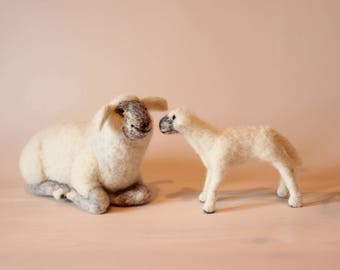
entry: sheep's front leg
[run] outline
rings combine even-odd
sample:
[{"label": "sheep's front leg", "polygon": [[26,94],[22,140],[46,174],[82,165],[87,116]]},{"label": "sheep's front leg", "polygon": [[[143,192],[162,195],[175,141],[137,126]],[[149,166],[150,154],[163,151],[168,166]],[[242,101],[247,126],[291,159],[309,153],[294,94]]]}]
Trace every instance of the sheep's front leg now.
[{"label": "sheep's front leg", "polygon": [[110,194],[110,200],[111,204],[119,206],[127,206],[142,205],[148,203],[151,199],[151,193],[149,189],[143,184],[139,183],[137,183],[128,188],[121,191],[115,192],[117,193]]},{"label": "sheep's front leg", "polygon": [[74,189],[73,189],[68,193],[66,195],[67,199],[71,201],[75,204],[80,208],[90,213],[95,214],[101,214],[106,212],[110,204],[110,201],[109,196],[105,190],[101,187],[95,187],[89,191],[87,196],[84,196],[79,193]]},{"label": "sheep's front leg", "polygon": [[211,173],[209,169],[207,169],[206,178],[204,185],[204,186],[203,190],[199,196],[199,200],[202,204],[203,203],[206,201],[206,197],[208,192],[208,189],[211,177]]},{"label": "sheep's front leg", "polygon": [[216,170],[211,169],[209,184],[207,188],[206,200],[203,207],[203,211],[208,214],[213,213],[215,212],[216,196],[217,189],[223,178],[223,172],[217,169],[218,170],[214,169]]},{"label": "sheep's front leg", "polygon": [[71,201],[75,204],[81,209],[93,214],[100,214],[104,213],[108,210],[110,203],[110,199],[108,194],[101,185],[98,180],[97,171],[98,173],[97,161],[92,154],[93,153],[86,148],[74,159],[71,175],[71,184],[73,188],[70,192],[66,194],[67,199]]}]

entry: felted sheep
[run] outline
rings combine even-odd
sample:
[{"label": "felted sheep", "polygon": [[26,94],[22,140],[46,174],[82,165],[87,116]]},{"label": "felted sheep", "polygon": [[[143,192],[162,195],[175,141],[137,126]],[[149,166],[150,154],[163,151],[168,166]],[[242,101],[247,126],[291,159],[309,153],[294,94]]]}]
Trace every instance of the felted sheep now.
[{"label": "felted sheep", "polygon": [[170,112],[160,120],[159,126],[162,133],[172,134],[173,133],[180,133],[189,143],[200,157],[207,170],[207,174],[203,191],[199,197],[199,201],[204,203],[203,210],[206,214],[215,212],[216,194],[217,189],[227,170],[230,166],[241,163],[253,159],[257,159],[269,162],[279,171],[281,177],[277,191],[278,197],[285,197],[289,194],[288,204],[292,207],[302,207],[302,196],[295,181],[294,170],[301,162],[295,149],[287,139],[272,128],[260,126],[261,127],[251,127],[218,129],[200,119],[194,114],[183,108],[179,108]]},{"label": "felted sheep", "polygon": [[122,206],[139,205],[147,203],[151,196],[149,189],[142,183],[140,168],[144,154],[152,136],[153,123],[148,110],[155,110],[162,111],[167,110],[167,103],[165,99],[157,97],[149,97],[141,99],[135,96],[120,96],[101,108],[89,122],[64,124],[43,130],[31,138],[23,150],[20,158],[19,165],[22,175],[28,185],[28,189],[34,194],[44,196],[52,196],[56,199],[66,198],[82,209],[94,214],[100,214],[106,212],[110,204]]}]

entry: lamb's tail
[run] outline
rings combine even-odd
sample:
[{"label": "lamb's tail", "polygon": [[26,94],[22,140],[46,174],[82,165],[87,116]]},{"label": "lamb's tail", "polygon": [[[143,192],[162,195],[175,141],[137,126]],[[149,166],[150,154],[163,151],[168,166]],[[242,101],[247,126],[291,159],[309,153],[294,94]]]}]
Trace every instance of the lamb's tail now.
[{"label": "lamb's tail", "polygon": [[298,153],[295,147],[291,144],[287,138],[282,135],[278,133],[276,133],[275,136],[278,141],[279,145],[281,145],[284,151],[287,155],[291,161],[293,166],[296,167],[300,166],[302,165],[302,161],[298,154]]}]

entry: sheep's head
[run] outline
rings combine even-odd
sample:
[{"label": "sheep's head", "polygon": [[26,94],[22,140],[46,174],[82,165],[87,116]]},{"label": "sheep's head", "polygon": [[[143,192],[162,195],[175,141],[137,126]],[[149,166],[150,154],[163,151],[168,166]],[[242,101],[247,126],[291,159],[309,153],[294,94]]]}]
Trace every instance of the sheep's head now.
[{"label": "sheep's head", "polygon": [[141,99],[134,96],[120,96],[114,100],[111,104],[106,105],[103,112],[99,128],[101,130],[103,126],[107,119],[111,116],[112,121],[116,128],[120,127],[124,135],[124,136],[132,140],[142,139],[148,135],[152,129],[152,119],[150,115],[148,110],[167,110],[167,103],[165,99],[156,97],[152,97]]},{"label": "sheep's head", "polygon": [[191,115],[189,111],[184,108],[179,108],[170,112],[160,120],[159,125],[160,131],[163,133],[168,134],[172,134],[180,132],[187,125],[188,125],[191,120]]},{"label": "sheep's head", "polygon": [[145,105],[141,101],[137,100],[133,100],[129,101],[123,101],[119,103],[115,110],[115,112],[119,114],[122,118],[123,122],[122,127],[123,132],[126,137],[132,139],[140,139],[145,137],[152,129],[152,120],[150,115]]}]

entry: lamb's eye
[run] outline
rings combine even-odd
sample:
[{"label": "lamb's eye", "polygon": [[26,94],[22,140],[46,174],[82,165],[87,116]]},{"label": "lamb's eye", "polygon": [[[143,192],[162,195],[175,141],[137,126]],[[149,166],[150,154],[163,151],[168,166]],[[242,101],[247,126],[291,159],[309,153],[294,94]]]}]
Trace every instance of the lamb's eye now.
[{"label": "lamb's eye", "polygon": [[133,128],[135,127],[133,124],[129,125]]},{"label": "lamb's eye", "polygon": [[172,117],[172,120],[175,120],[176,118],[176,116],[174,114]]}]

